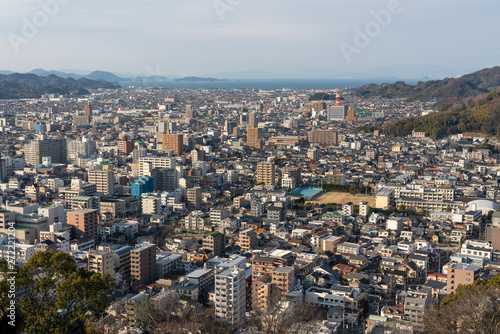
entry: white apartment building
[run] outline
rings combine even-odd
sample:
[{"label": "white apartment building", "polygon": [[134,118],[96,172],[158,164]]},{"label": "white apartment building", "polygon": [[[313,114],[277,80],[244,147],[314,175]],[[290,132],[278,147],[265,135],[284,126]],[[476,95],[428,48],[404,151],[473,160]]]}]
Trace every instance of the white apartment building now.
[{"label": "white apartment building", "polygon": [[246,298],[245,279],[245,270],[240,268],[228,268],[215,275],[215,312],[216,320],[229,323],[235,325],[240,325],[244,323],[245,319]]}]

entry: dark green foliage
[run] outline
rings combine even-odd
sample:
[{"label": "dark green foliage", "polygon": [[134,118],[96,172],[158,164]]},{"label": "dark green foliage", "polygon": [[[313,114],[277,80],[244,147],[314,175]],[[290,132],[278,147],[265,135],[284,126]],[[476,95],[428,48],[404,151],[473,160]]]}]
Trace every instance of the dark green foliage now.
[{"label": "dark green foliage", "polygon": [[[18,293],[17,307],[22,312],[26,326],[25,331],[29,333],[65,333],[70,325],[78,321],[82,322],[90,329],[92,322],[101,318],[112,300],[111,294],[115,291],[114,279],[108,275],[103,276],[98,273],[88,271],[82,268],[77,270],[75,262],[70,256],[61,252],[37,252],[18,272],[16,276],[16,291],[25,290],[25,295],[21,297]],[[0,281],[0,310],[5,310],[9,301],[7,297],[8,286],[4,281]],[[6,272],[5,262],[0,262],[0,272]]]},{"label": "dark green foliage", "polygon": [[334,100],[336,97],[333,95],[332,95],[325,93],[315,93],[309,97],[309,101],[329,100]]},{"label": "dark green foliage", "polygon": [[361,125],[363,126],[358,126],[355,131],[358,132],[373,133],[375,129],[375,126],[371,125]]},{"label": "dark green foliage", "polygon": [[424,132],[429,136],[434,139],[445,137],[454,134],[465,132],[480,132],[489,135],[495,136],[500,134],[500,91],[477,97],[464,103],[456,104],[448,110],[429,115],[409,118],[387,124],[384,129],[385,133],[392,136],[407,136],[411,134],[413,130]]}]

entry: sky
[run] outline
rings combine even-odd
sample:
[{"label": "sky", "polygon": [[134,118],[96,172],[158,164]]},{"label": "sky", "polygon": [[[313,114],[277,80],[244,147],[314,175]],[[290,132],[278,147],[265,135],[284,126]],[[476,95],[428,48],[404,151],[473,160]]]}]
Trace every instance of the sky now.
[{"label": "sky", "polygon": [[479,69],[499,65],[500,53],[500,2],[492,0],[306,0],[39,0],[2,0],[0,15],[0,70],[26,72],[36,68],[51,70],[98,70],[141,75],[182,76],[193,75],[222,75],[228,72],[258,71],[265,75],[289,77],[361,74],[405,77],[411,75],[437,77],[451,73],[464,74]]}]

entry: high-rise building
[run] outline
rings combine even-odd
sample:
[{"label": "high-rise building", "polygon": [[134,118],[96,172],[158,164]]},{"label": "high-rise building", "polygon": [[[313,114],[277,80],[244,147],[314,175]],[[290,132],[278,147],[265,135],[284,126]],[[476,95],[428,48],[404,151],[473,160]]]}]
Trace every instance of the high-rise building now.
[{"label": "high-rise building", "polygon": [[224,234],[223,234],[218,231],[215,231],[205,235],[202,242],[203,249],[212,251],[213,256],[217,256],[222,257],[224,256],[225,248],[225,242],[224,238],[225,238]]},{"label": "high-rise building", "polygon": [[90,183],[96,184],[97,192],[106,195],[112,195],[114,192],[114,185],[115,181],[114,172],[111,170],[92,170],[88,172],[88,179]]},{"label": "high-rise building", "polygon": [[327,107],[327,120],[330,121],[344,121],[347,115],[347,111],[349,107],[348,105],[343,105],[340,101],[340,92],[339,88],[337,88],[336,97],[336,103]]},{"label": "high-rise building", "polygon": [[205,151],[201,150],[193,149],[190,154],[192,163],[193,162],[200,161],[204,161],[205,159]]},{"label": "high-rise building", "polygon": [[161,192],[165,191],[170,192],[176,189],[178,184],[176,169],[172,168],[155,168],[151,171],[151,175],[153,178],[153,190]]},{"label": "high-rise building", "polygon": [[262,163],[257,163],[256,178],[256,183],[259,184],[264,183],[262,184],[269,185],[276,185],[276,168],[274,163],[268,162],[260,162]]},{"label": "high-rise building", "polygon": [[91,271],[97,272],[103,275],[108,274],[112,277],[114,277],[115,271],[115,260],[114,255],[112,251],[97,251],[89,253],[88,258],[88,270]]},{"label": "high-rise building", "polygon": [[156,245],[148,243],[144,243],[133,249],[130,252],[131,276],[132,284],[135,286],[143,284],[150,284],[154,282],[156,278]]},{"label": "high-rise building", "polygon": [[42,160],[42,157],[51,157],[51,163],[67,163],[67,146],[66,139],[39,139],[31,142],[24,147],[24,151],[26,164],[31,166],[41,164]]},{"label": "high-rise building", "polygon": [[128,139],[126,135],[122,135],[121,138],[121,140],[117,142],[117,153],[120,155],[128,155],[133,151],[134,147],[134,141],[126,140]]},{"label": "high-rise building", "polygon": [[358,121],[357,120],[356,114],[355,110],[350,107],[349,108],[347,111],[347,114],[345,118],[345,121],[354,122]]},{"label": "high-rise building", "polygon": [[183,152],[183,134],[171,134],[167,133],[162,135],[162,139],[163,149],[166,150],[173,150],[175,155],[181,155]]},{"label": "high-rise building", "polygon": [[245,269],[237,268],[228,268],[215,275],[215,313],[216,321],[225,322],[234,325],[242,325],[245,319],[246,301],[246,290]]},{"label": "high-rise building", "polygon": [[251,128],[257,128],[258,126],[258,116],[256,112],[251,112],[248,117],[248,127]]},{"label": "high-rise building", "polygon": [[317,147],[313,147],[307,150],[307,157],[311,159],[312,161],[316,161],[319,160],[320,156],[320,151]]},{"label": "high-rise building", "polygon": [[83,210],[75,210],[67,212],[67,224],[73,227],[77,238],[87,235],[96,238],[98,234],[98,211],[95,209],[85,209]]},{"label": "high-rise building", "polygon": [[186,193],[187,195],[187,208],[191,210],[197,210],[201,209],[202,197],[202,192],[201,187],[195,187],[193,188],[187,189]]},{"label": "high-rise building", "polygon": [[88,103],[85,107],[85,116],[92,116],[92,107],[90,103]]},{"label": "high-rise building", "polygon": [[261,128],[250,127],[248,128],[247,129],[247,146],[258,149],[262,148],[263,144],[261,137]]},{"label": "high-rise building", "polygon": [[70,158],[76,158],[80,156],[86,159],[90,158],[96,154],[96,142],[84,137],[81,141],[79,140],[71,140],[67,142],[67,156]]}]

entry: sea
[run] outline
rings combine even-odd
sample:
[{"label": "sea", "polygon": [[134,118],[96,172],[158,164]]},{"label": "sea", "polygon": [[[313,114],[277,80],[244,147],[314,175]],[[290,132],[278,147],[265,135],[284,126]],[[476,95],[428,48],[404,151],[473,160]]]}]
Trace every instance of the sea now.
[{"label": "sea", "polygon": [[[208,82],[168,81],[156,81],[153,79],[142,82],[119,82],[122,87],[132,86],[141,87],[148,87],[155,86],[157,87],[172,88],[207,89],[255,89],[270,90],[293,89],[335,89],[339,85],[341,89],[348,88],[355,88],[372,83],[378,84],[387,83],[393,83],[399,79],[378,79],[373,79],[246,79]],[[407,83],[412,84],[412,80],[403,80]]]}]

